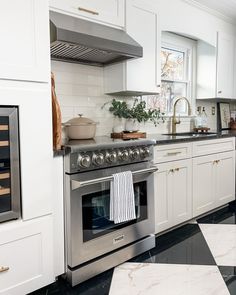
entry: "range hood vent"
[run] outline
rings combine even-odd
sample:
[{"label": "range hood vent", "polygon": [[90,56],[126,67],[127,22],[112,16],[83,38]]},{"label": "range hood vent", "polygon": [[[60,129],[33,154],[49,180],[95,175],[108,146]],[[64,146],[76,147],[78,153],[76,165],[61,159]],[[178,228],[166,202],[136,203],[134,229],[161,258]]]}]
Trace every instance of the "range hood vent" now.
[{"label": "range hood vent", "polygon": [[122,30],[117,29],[80,19],[70,16],[50,11],[50,38],[51,58],[55,60],[93,65],[98,66],[102,66],[122,61],[133,58],[143,57],[143,50],[141,46],[126,33]]}]

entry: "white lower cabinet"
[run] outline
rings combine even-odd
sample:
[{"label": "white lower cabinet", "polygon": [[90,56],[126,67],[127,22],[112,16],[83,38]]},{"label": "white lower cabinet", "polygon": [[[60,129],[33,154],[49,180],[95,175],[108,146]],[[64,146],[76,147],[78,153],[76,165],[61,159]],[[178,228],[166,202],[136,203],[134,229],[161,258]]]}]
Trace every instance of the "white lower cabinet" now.
[{"label": "white lower cabinet", "polygon": [[0,225],[0,294],[21,295],[27,294],[33,291],[53,282],[54,280],[53,266],[52,233],[52,216],[48,216],[25,222],[19,221],[14,221]]},{"label": "white lower cabinet", "polygon": [[155,175],[155,202],[156,234],[185,222],[235,200],[235,137],[229,138],[224,138],[186,143],[163,145],[154,147],[154,162],[157,166],[158,170]]},{"label": "white lower cabinet", "polygon": [[235,151],[231,151],[231,152],[222,153],[218,155],[217,171],[216,176],[216,206],[220,206],[225,204],[231,201],[235,200]]},{"label": "white lower cabinet", "polygon": [[193,158],[193,216],[195,217],[201,214],[205,213],[229,202],[235,199],[235,151],[230,151],[228,152],[215,154],[199,157]]},{"label": "white lower cabinet", "polygon": [[176,161],[166,163],[158,164],[158,171],[155,175],[155,196],[156,218],[156,233],[163,231],[171,227],[191,219],[192,215],[192,162],[191,159]]},{"label": "white lower cabinet", "polygon": [[216,190],[215,186],[216,172],[216,165],[214,161],[216,160],[216,155],[209,155],[205,156],[198,157],[193,159],[193,215],[194,217],[213,209],[214,207],[215,190]]}]

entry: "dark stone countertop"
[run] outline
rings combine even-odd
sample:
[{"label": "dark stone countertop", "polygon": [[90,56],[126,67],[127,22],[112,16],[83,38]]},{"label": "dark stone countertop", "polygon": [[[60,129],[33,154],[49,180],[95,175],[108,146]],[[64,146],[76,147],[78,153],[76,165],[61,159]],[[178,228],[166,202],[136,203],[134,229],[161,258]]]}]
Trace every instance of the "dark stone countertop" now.
[{"label": "dark stone countertop", "polygon": [[63,149],[58,151],[54,151],[54,156],[64,156],[68,152],[73,152],[79,145],[83,149],[95,146],[97,147],[101,146],[105,144],[109,146],[117,142],[122,143],[126,146],[132,145],[136,141],[140,142],[145,141],[149,139],[151,144],[159,145],[170,144],[185,142],[190,142],[215,139],[227,137],[236,137],[236,130],[224,130],[226,131],[217,132],[214,134],[205,135],[201,134],[197,134],[196,136],[180,135],[182,136],[174,136],[158,134],[148,134],[146,139],[125,140],[117,139],[113,139],[108,136],[98,136],[93,139],[85,140],[72,140],[67,143],[63,148]]},{"label": "dark stone countertop", "polygon": [[227,137],[236,137],[236,130],[226,130],[219,132],[215,132],[215,134],[210,134],[208,135],[199,133],[199,134],[192,136],[184,135],[178,136],[174,136],[158,134],[150,134],[149,133],[148,138],[154,139],[156,143],[156,145],[160,145],[177,143],[186,142],[191,142],[198,141],[215,139]]}]

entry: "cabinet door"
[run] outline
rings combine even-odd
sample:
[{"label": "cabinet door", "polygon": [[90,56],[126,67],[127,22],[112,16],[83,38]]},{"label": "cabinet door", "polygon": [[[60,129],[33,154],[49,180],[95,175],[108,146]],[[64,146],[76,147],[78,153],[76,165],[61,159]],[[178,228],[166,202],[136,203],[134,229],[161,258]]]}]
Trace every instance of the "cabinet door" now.
[{"label": "cabinet door", "polygon": [[49,82],[50,64],[49,37],[48,14],[48,4],[47,0],[32,0],[12,1],[10,0],[1,2],[0,19],[0,34],[1,38],[0,57],[0,79],[23,80],[45,82]]},{"label": "cabinet door", "polygon": [[175,161],[158,165],[158,171],[155,176],[155,201],[156,227],[156,231],[157,233],[172,227],[192,218],[192,162],[189,158],[188,160]]},{"label": "cabinet door", "polygon": [[28,222],[14,222],[2,225],[0,229],[0,267],[4,267],[4,271],[0,273],[0,294],[8,294],[12,295],[27,294],[53,282],[54,278],[53,267],[53,255],[52,222],[51,215]]},{"label": "cabinet door", "polygon": [[154,183],[155,191],[155,205],[156,227],[156,233],[158,233],[162,231],[171,227],[172,225],[172,190],[173,188],[171,184],[173,180],[173,173],[170,171],[171,167],[170,163],[164,163],[158,165],[158,172],[155,173],[155,185]]},{"label": "cabinet door", "polygon": [[159,47],[160,34],[158,26],[158,14],[153,8],[149,8],[146,1],[135,0],[127,1],[126,32],[143,47],[143,58],[127,61],[127,91],[133,91],[151,93],[158,93],[160,90],[160,77],[159,73],[160,67],[159,68],[160,54],[160,45]]},{"label": "cabinet door", "polygon": [[52,127],[51,123],[52,117],[50,90],[50,85],[47,83],[30,83],[6,81],[1,81],[0,86],[0,96],[2,98],[2,105],[19,105],[19,118],[20,122],[19,126],[20,152],[21,201],[22,213],[22,219],[27,220],[52,213],[52,161],[53,157],[52,146]]},{"label": "cabinet door", "polygon": [[190,160],[177,161],[172,164],[174,171],[171,185],[172,189],[172,197],[173,201],[172,202],[173,206],[172,210],[173,218],[173,225],[176,225],[186,221],[192,218],[192,160],[188,159]]},{"label": "cabinet door", "polygon": [[66,0],[68,1],[62,0],[50,0],[50,7],[55,10],[66,12],[73,15],[88,18],[88,19],[98,21],[109,24],[122,27],[124,26],[124,0]]},{"label": "cabinet door", "polygon": [[217,155],[211,155],[207,156],[198,157],[193,159],[193,218],[208,211],[214,209],[215,205],[215,201],[216,185],[215,181],[216,177],[216,165]]},{"label": "cabinet door", "polygon": [[217,172],[216,175],[216,207],[226,204],[231,201],[235,200],[235,151],[231,151],[231,152],[222,153],[218,154],[218,161],[216,167]]},{"label": "cabinet door", "polygon": [[234,64],[235,52],[234,54],[235,48],[235,37],[232,35],[230,35],[220,32],[218,34],[218,42],[217,65],[217,94],[216,92],[217,97],[224,98],[235,98],[234,95]]}]

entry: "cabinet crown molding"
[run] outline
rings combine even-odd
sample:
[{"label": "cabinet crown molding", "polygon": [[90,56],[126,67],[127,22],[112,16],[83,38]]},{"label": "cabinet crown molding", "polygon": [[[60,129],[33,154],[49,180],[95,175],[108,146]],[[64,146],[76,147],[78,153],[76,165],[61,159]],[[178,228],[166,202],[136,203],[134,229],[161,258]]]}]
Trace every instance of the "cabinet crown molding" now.
[{"label": "cabinet crown molding", "polygon": [[200,3],[194,0],[181,0],[184,2],[190,5],[198,8],[212,15],[217,17],[218,18],[231,24],[236,25],[236,19],[234,19],[214,9]]}]

